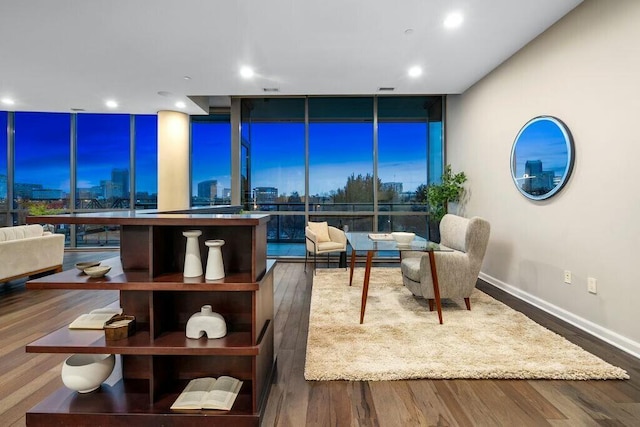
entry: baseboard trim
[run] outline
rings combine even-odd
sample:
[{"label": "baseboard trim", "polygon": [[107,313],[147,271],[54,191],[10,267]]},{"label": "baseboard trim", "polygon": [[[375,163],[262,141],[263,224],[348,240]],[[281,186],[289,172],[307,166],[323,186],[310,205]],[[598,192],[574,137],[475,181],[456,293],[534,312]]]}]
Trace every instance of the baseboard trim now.
[{"label": "baseboard trim", "polygon": [[621,335],[559,307],[549,303],[533,295],[484,273],[480,272],[479,278],[493,286],[506,292],[521,300],[542,310],[578,328],[603,341],[608,343],[633,356],[640,359],[640,344]]}]

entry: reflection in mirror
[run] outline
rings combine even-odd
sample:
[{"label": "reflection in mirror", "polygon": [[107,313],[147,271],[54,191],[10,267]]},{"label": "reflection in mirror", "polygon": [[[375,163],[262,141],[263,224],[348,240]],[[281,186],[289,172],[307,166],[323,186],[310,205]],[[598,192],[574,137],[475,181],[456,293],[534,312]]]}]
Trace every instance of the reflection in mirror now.
[{"label": "reflection in mirror", "polygon": [[548,116],[540,116],[532,119],[524,125],[518,134],[514,142],[511,154],[511,174],[517,188],[525,197],[535,200],[547,199],[557,193],[567,181],[572,171],[574,160],[574,145],[570,131],[562,121],[554,117]]}]

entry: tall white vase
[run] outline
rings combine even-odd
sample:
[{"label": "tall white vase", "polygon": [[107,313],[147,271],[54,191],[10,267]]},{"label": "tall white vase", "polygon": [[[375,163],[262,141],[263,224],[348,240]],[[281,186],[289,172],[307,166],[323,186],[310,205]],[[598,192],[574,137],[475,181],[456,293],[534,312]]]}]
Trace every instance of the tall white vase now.
[{"label": "tall white vase", "polygon": [[209,247],[205,279],[208,280],[217,280],[225,277],[224,265],[222,256],[221,247],[225,244],[225,240],[205,240],[205,245]]},{"label": "tall white vase", "polygon": [[203,273],[198,237],[202,235],[202,231],[198,230],[192,230],[181,233],[187,238],[186,247],[183,277],[197,277],[202,275]]}]

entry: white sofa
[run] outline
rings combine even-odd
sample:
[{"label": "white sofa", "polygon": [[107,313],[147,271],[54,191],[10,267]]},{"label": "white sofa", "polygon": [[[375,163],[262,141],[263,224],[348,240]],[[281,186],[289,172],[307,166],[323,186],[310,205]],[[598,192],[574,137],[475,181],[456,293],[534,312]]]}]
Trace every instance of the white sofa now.
[{"label": "white sofa", "polygon": [[62,271],[65,237],[61,234],[57,234],[45,231],[41,225],[35,224],[0,228],[0,282],[5,282],[18,278],[52,270],[57,271]]}]

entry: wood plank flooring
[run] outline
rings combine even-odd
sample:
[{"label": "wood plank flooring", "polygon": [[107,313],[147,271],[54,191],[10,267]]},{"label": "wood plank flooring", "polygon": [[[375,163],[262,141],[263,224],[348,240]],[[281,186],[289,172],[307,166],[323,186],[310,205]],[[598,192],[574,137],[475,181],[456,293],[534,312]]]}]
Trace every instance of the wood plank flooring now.
[{"label": "wood plank flooring", "polygon": [[[275,345],[277,356],[277,371],[268,402],[263,425],[268,426],[593,426],[640,426],[640,361],[480,281],[478,287],[596,355],[627,370],[631,377],[628,381],[424,380],[381,382],[347,382],[343,381],[307,382],[303,376],[313,273],[304,274],[302,263],[282,263],[276,266],[274,296]],[[78,315],[117,300],[117,293],[109,291],[25,291],[23,282],[0,285],[0,426],[25,426],[25,412],[51,392],[62,385],[59,374],[60,366],[66,355],[26,354],[24,346],[39,337],[68,323]],[[70,253],[65,256],[65,269],[72,268],[75,262],[88,259],[102,259],[118,255],[112,252],[96,253]]]}]

